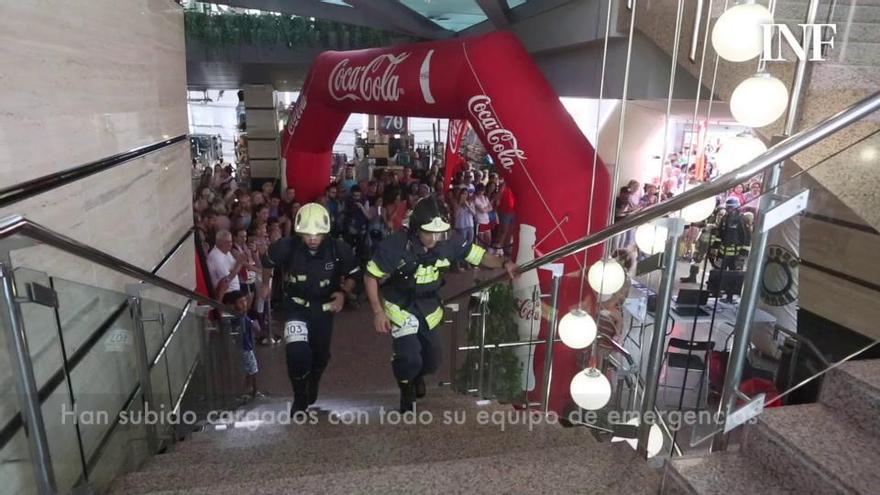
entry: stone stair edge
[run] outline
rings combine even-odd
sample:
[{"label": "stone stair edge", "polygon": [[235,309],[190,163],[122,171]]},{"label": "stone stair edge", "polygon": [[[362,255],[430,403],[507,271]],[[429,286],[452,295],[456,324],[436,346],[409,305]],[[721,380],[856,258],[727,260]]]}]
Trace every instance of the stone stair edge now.
[{"label": "stone stair edge", "polygon": [[[846,465],[847,474],[841,474],[839,465],[834,465],[841,459],[829,452],[828,447],[840,444],[847,440],[833,432],[835,425],[846,431],[854,430],[854,440],[858,444],[861,437],[861,429],[850,420],[835,413],[833,409],[821,403],[815,403],[769,409],[758,417],[758,423],[751,428],[764,440],[775,443],[789,454],[788,458],[838,489],[853,490],[853,482],[859,483],[858,477],[849,476],[849,469],[854,469],[863,474],[868,473],[873,466],[864,466],[861,461],[867,461],[870,457],[857,456],[857,461]],[[874,449],[875,460],[880,459],[880,450]],[[848,448],[855,449],[856,445],[848,442]],[[871,452],[870,447],[861,452]],[[808,432],[797,430],[807,428]],[[822,437],[831,436],[827,440]],[[818,454],[810,450],[817,450]]]},{"label": "stone stair edge", "polygon": [[[352,436],[342,435],[334,437],[313,437],[297,443],[296,439],[265,437],[268,441],[252,445],[230,446],[215,450],[203,449],[183,449],[153,457],[142,469],[153,470],[175,463],[187,463],[210,462],[221,464],[235,458],[250,458],[256,460],[274,456],[288,450],[294,451],[298,448],[312,449],[316,452],[335,451],[339,449],[355,449],[361,446],[367,447],[371,444],[399,445],[409,442],[424,442],[436,438],[437,430],[404,429],[396,430],[391,429]],[[530,431],[526,427],[512,428],[504,430],[489,427],[484,429],[454,430],[445,434],[442,440],[464,446],[471,441],[486,441],[496,439],[502,436],[543,441],[551,437],[581,439],[585,442],[592,440],[592,436],[582,434],[581,430],[572,428],[556,428],[540,427]],[[222,452],[223,456],[210,456],[211,452],[217,453]]]}]

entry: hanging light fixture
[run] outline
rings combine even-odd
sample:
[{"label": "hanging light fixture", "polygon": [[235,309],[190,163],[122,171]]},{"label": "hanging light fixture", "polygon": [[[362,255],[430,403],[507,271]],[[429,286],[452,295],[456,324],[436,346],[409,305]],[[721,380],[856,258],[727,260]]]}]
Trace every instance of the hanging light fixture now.
[{"label": "hanging light fixture", "polygon": [[620,263],[613,259],[607,259],[598,261],[591,266],[588,272],[588,281],[591,287],[595,291],[599,294],[614,294],[622,288],[626,278],[626,275]]},{"label": "hanging light fixture", "polygon": [[611,385],[607,378],[596,368],[589,367],[574,376],[570,385],[570,391],[573,399],[578,406],[587,410],[598,410],[605,406],[609,401],[611,396]]},{"label": "hanging light fixture", "polygon": [[[650,458],[656,456],[662,448],[664,441],[662,431],[656,424],[652,424],[650,430],[647,448],[647,457]],[[617,437],[612,437],[611,442],[616,442],[625,441],[628,445],[635,450],[637,447],[638,440],[629,438]],[[638,426],[640,422],[639,418],[632,418],[624,424]]]},{"label": "hanging light fixture", "polygon": [[766,7],[751,0],[745,3],[733,6],[722,14],[714,25],[711,38],[713,48],[720,57],[731,62],[743,62],[757,57],[763,51],[763,25],[773,23],[773,15]]},{"label": "hanging light fixture", "polygon": [[703,221],[715,211],[716,203],[716,198],[713,196],[689,205],[684,208],[681,215],[685,222],[691,224]]},{"label": "hanging light fixture", "polygon": [[592,344],[596,337],[597,333],[597,326],[593,318],[585,311],[581,309],[575,309],[564,316],[559,322],[558,333],[563,343],[569,347],[575,349],[582,349]]},{"label": "hanging light fixture", "polygon": [[668,229],[663,226],[656,225],[652,223],[646,223],[637,228],[635,234],[636,245],[641,251],[649,255],[663,252],[665,249],[665,245],[668,235]]},{"label": "hanging light fixture", "polygon": [[716,157],[716,162],[720,173],[724,174],[733,170],[741,166],[750,161],[762,153],[767,149],[765,143],[750,133],[746,132],[722,141],[720,150]]},{"label": "hanging light fixture", "polygon": [[733,116],[739,123],[754,128],[761,127],[771,124],[784,114],[789,102],[789,92],[784,83],[766,72],[760,72],[740,83],[733,91],[730,101],[730,109]]}]

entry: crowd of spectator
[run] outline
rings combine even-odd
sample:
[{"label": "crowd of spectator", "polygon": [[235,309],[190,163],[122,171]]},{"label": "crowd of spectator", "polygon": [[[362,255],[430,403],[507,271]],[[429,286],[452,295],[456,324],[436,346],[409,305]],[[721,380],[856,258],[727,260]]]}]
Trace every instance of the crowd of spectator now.
[{"label": "crowd of spectator", "polygon": [[[391,233],[405,229],[408,217],[417,201],[431,195],[446,206],[453,225],[464,237],[476,240],[490,250],[509,253],[515,205],[510,191],[496,173],[467,166],[455,176],[447,188],[438,170],[414,172],[412,168],[375,170],[371,180],[356,181],[354,166],[347,166],[341,176],[329,183],[320,198],[303,198],[322,203],[331,215],[331,236],[340,237],[352,246],[362,262],[366,263],[380,240]],[[301,204],[294,188],[279,190],[275,181],[267,181],[253,189],[237,179],[232,166],[219,164],[206,170],[195,190],[193,211],[195,227],[213,297],[222,302],[228,294],[244,294],[259,344],[269,345],[280,342],[279,336],[272,333],[269,321],[273,298],[277,304],[280,293],[277,274],[267,280],[260,260],[272,242],[292,234],[292,225]]]}]

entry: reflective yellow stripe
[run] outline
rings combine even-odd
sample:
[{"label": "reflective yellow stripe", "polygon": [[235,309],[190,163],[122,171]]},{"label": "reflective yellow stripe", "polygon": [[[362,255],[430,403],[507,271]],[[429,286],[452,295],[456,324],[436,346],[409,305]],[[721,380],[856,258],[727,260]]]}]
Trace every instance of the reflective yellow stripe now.
[{"label": "reflective yellow stripe", "polygon": [[437,281],[440,277],[440,273],[436,266],[428,266],[420,265],[417,270],[415,274],[416,284],[430,284]]},{"label": "reflective yellow stripe", "polygon": [[367,265],[367,270],[369,274],[377,278],[382,278],[388,275],[381,270],[375,262],[371,260]]},{"label": "reflective yellow stripe", "polygon": [[296,281],[301,282],[307,281],[305,280],[307,279],[306,275],[297,275],[296,277]]},{"label": "reflective yellow stripe", "polygon": [[411,314],[401,308],[397,305],[388,301],[384,301],[384,306],[386,314],[391,322],[395,325],[400,326],[404,324],[407,318]]},{"label": "reflective yellow stripe", "polygon": [[442,307],[438,306],[437,309],[425,317],[426,322],[428,325],[429,329],[433,329],[439,325],[442,321],[444,313]]},{"label": "reflective yellow stripe", "polygon": [[483,257],[485,253],[485,249],[480,246],[476,244],[472,244],[470,250],[468,254],[465,258],[465,261],[473,265],[479,265],[482,261]]},{"label": "reflective yellow stripe", "polygon": [[305,307],[309,307],[310,303],[307,301],[301,298],[296,297],[292,297],[291,299],[292,301]]},{"label": "reflective yellow stripe", "polygon": [[319,287],[324,287],[329,286],[330,282],[330,280],[326,279],[325,280],[321,280],[319,283]]},{"label": "reflective yellow stripe", "polygon": [[444,258],[441,258],[436,261],[434,266],[438,268],[440,268],[449,267],[451,264],[449,260]]}]

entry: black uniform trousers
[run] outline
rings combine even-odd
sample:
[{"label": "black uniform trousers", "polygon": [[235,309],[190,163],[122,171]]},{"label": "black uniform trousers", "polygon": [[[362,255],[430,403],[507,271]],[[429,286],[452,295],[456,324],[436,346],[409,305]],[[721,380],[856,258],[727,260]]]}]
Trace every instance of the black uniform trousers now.
[{"label": "black uniform trousers", "polygon": [[288,373],[291,382],[305,378],[310,374],[321,375],[329,362],[333,325],[333,312],[303,310],[289,312],[285,321],[302,321],[306,323],[308,332],[308,342],[300,341],[286,344],[286,357]]},{"label": "black uniform trousers", "polygon": [[393,352],[392,367],[394,375],[398,382],[407,383],[419,376],[433,373],[438,369],[441,357],[440,341],[438,328],[430,329],[423,316],[417,315],[419,323],[418,333],[393,338],[392,347]]}]

